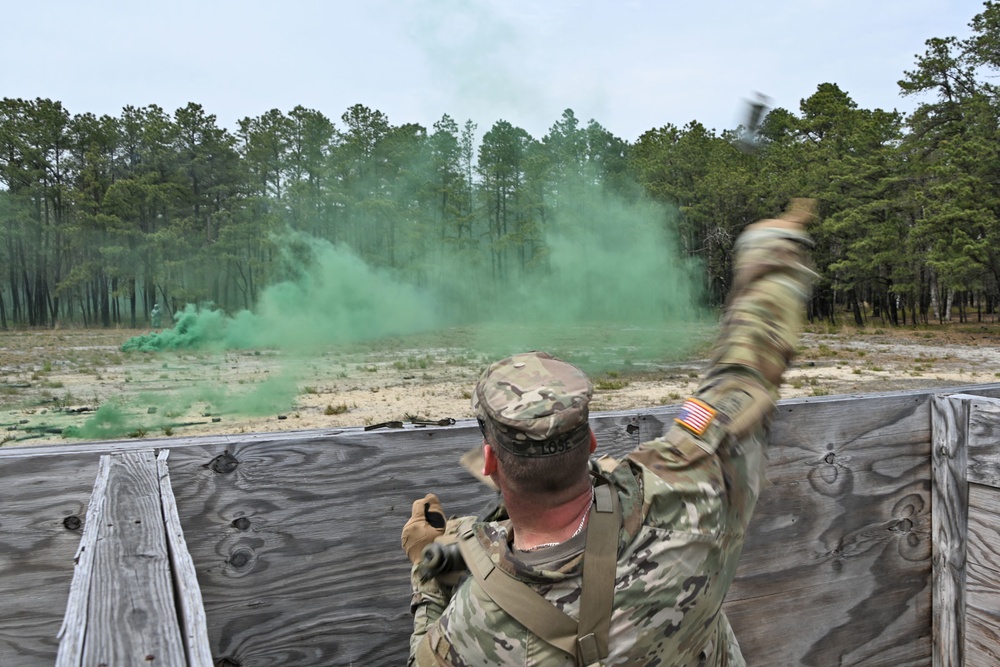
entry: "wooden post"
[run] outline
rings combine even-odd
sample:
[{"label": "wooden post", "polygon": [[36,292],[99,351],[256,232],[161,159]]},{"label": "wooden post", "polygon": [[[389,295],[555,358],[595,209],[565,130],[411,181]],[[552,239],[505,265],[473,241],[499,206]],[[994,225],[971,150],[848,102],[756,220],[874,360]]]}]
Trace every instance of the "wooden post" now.
[{"label": "wooden post", "polygon": [[932,428],[931,449],[932,471],[932,607],[933,667],[959,667],[964,664],[966,556],[967,542],[968,486],[966,479],[969,411],[968,395],[934,396],[932,402]]}]

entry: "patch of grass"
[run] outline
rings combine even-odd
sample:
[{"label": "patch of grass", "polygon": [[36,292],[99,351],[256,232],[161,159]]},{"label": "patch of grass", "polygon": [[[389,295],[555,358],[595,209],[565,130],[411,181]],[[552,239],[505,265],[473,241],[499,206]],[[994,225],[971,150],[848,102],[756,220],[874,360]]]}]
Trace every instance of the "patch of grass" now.
[{"label": "patch of grass", "polygon": [[327,405],[323,413],[328,416],[333,415],[337,415],[347,413],[349,409],[347,405],[343,403],[335,406],[331,404]]},{"label": "patch of grass", "polygon": [[[461,395],[461,398],[465,400],[471,400],[472,396],[471,392],[467,390],[464,390]],[[997,374],[1000,375],[1000,373]]]},{"label": "patch of grass", "polygon": [[862,369],[858,368],[854,368],[852,371],[853,374],[857,375],[861,375],[862,373]]},{"label": "patch of grass", "polygon": [[813,396],[825,396],[830,394],[829,390],[817,387],[813,387],[811,394]]},{"label": "patch of grass", "polygon": [[320,393],[316,387],[310,386],[306,386],[302,389],[301,393],[306,394],[310,394],[315,395]]},{"label": "patch of grass", "polygon": [[620,390],[629,385],[629,382],[625,380],[615,379],[609,379],[605,380],[601,379],[596,384],[596,389],[605,391],[612,390]]}]

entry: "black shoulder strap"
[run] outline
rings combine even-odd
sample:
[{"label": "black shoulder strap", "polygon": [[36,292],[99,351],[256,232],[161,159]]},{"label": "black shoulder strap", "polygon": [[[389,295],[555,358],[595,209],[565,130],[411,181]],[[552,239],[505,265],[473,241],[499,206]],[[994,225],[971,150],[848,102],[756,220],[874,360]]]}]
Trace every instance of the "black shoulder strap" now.
[{"label": "black shoulder strap", "polygon": [[617,495],[606,480],[595,488],[595,501],[590,510],[583,568],[580,619],[579,623],[564,613],[528,586],[496,566],[470,526],[459,537],[458,545],[470,572],[494,602],[513,618],[543,640],[575,658],[579,665],[596,666],[608,655],[608,638],[613,599],[619,530],[621,523],[621,513]]}]

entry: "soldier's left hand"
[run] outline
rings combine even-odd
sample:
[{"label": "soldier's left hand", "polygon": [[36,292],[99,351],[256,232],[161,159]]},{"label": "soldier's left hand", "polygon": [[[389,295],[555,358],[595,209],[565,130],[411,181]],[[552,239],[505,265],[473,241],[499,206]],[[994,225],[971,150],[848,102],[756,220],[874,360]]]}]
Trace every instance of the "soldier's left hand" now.
[{"label": "soldier's left hand", "polygon": [[401,538],[402,547],[413,564],[421,562],[423,549],[437,537],[445,533],[446,519],[442,505],[435,494],[429,493],[423,498],[413,502],[410,518],[403,527]]}]

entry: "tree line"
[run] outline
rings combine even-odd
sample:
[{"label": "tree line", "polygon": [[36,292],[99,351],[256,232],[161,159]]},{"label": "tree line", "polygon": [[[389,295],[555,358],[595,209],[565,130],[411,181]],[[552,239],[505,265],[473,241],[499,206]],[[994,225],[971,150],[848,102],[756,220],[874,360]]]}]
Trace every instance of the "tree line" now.
[{"label": "tree line", "polygon": [[349,248],[370,265],[395,272],[416,285],[433,280],[436,252],[460,255],[494,282],[546,270],[546,226],[569,200],[602,192],[627,201],[650,197],[676,213],[664,216],[684,253],[702,262],[707,299],[717,304],[727,292],[735,237],[749,223],[776,213],[791,196],[812,195],[820,201],[821,220],[812,229],[819,282],[810,306],[810,317],[903,324],[995,314],[1000,296],[1000,98],[991,78],[1000,67],[1000,6],[990,0],[972,20],[969,39],[933,38],[899,82],[901,94],[922,100],[912,114],[861,108],[836,83],[823,83],[793,111],[779,107],[768,112],[749,142],[742,128],[717,133],[696,121],[651,129],[629,143],[595,122],[583,123],[568,109],[540,139],[502,119],[477,138],[478,125],[445,115],[430,128],[410,123],[394,126],[383,113],[360,104],[348,108],[336,123],[319,111],[300,107],[242,119],[231,132],[195,102],[170,113],[154,105],[124,108],[118,117],[70,113],[59,101],[3,98],[0,109],[0,327],[76,323],[91,326],[145,326],[154,302],[171,312],[189,303],[211,302],[227,310],[252,309],[261,290],[286,276],[280,235],[290,229]]}]

